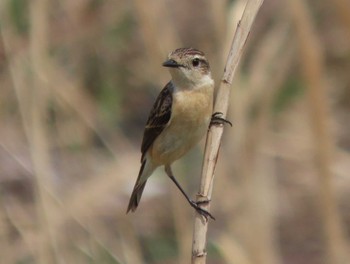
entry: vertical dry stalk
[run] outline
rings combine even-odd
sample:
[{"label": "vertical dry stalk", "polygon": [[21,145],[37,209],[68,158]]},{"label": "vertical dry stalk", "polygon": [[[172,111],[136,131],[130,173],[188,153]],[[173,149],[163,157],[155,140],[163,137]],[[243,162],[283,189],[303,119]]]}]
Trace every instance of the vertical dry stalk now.
[{"label": "vertical dry stalk", "polygon": [[[264,0],[248,0],[248,1],[240,22],[238,23],[226,64],[223,77],[221,81],[214,107],[214,112],[222,112],[224,118],[227,112],[230,95],[230,89],[234,74],[240,60],[243,50],[245,44],[255,18]],[[214,173],[223,132],[223,126],[212,126],[208,132],[203,163],[200,188],[197,198],[197,202],[204,201],[210,201],[213,185]],[[194,228],[192,250],[192,264],[206,263],[206,238],[208,226],[208,222],[204,220],[202,216],[196,213],[194,221]],[[209,209],[210,203],[204,204],[203,208],[207,210]]]},{"label": "vertical dry stalk", "polygon": [[[137,18],[139,21],[140,31],[142,35],[146,51],[148,52],[148,56],[147,60],[156,61],[162,61],[165,52],[164,47],[171,47],[175,48],[181,46],[181,41],[176,33],[174,29],[172,20],[169,11],[169,3],[161,0],[151,1],[133,0],[134,9],[137,14]],[[160,67],[147,69],[151,71],[150,74],[146,74],[146,76],[150,76],[150,81],[165,75],[161,74],[162,69]],[[156,41],[159,40],[159,36],[161,36],[161,41]]]},{"label": "vertical dry stalk", "polygon": [[[254,49],[248,70],[249,74],[248,80],[239,85],[241,89],[232,91],[232,106],[229,110],[237,126],[234,127],[235,141],[230,139],[229,143],[231,152],[225,152],[226,163],[233,156],[236,165],[230,167],[239,174],[243,184],[239,188],[243,193],[246,206],[236,219],[228,224],[230,235],[224,232],[218,240],[219,250],[223,254],[226,263],[281,263],[280,256],[276,242],[276,199],[275,178],[273,166],[273,158],[268,150],[272,147],[271,134],[271,108],[277,91],[286,80],[294,61],[295,53],[294,43],[290,42],[286,24],[281,19],[269,30],[259,42],[259,47]],[[259,110],[253,121],[248,112],[259,101]],[[222,209],[234,211],[231,200],[226,203],[221,202]],[[244,73],[238,71],[235,77],[235,83]],[[231,175],[219,175],[227,178]],[[242,131],[237,133],[238,129]]]},{"label": "vertical dry stalk", "polygon": [[324,219],[325,238],[327,239],[328,263],[340,264],[348,262],[345,238],[343,236],[344,232],[337,207],[336,199],[332,183],[332,176],[331,169],[334,144],[329,129],[330,117],[328,111],[327,97],[325,90],[323,63],[323,58],[319,39],[317,39],[307,7],[303,1],[299,0],[290,0],[289,3],[298,38],[300,50],[300,56],[304,77],[307,84],[307,97],[311,119],[312,133],[314,140],[316,166],[318,171],[320,186],[320,205],[323,221]]},{"label": "vertical dry stalk", "polygon": [[336,0],[332,1],[332,4],[338,13],[340,17],[340,18],[343,22],[343,23],[347,30],[348,36],[349,38],[350,36],[350,15],[349,17],[350,11],[350,5],[348,1],[346,0]]},{"label": "vertical dry stalk", "polygon": [[[277,90],[286,81],[295,52],[294,46],[288,43],[288,37],[285,25],[280,22],[260,43],[260,55],[258,52],[255,70],[251,72],[252,77],[248,85],[255,88],[260,98],[260,106],[256,118],[244,133],[243,146],[239,152],[243,158],[237,162],[240,168],[240,172],[244,179],[243,189],[246,189],[247,201],[246,216],[249,220],[249,228],[246,227],[248,242],[248,248],[253,263],[281,263],[281,261],[276,243],[276,217],[275,213],[276,201],[276,178],[273,167],[274,165],[273,158],[266,154],[266,150],[271,142],[270,137],[271,116],[270,112]],[[280,53],[283,46],[283,54]]]},{"label": "vertical dry stalk", "polygon": [[48,150],[49,146],[47,138],[46,127],[45,123],[48,98],[48,86],[47,88],[48,77],[45,73],[47,72],[48,32],[48,8],[49,0],[38,0],[31,2],[30,9],[31,28],[30,33],[30,59],[33,72],[32,78],[33,82],[31,101],[29,105],[28,114],[25,118],[29,118],[31,123],[28,127],[28,137],[33,164],[36,178],[37,188],[37,206],[41,234],[40,235],[40,245],[39,259],[40,263],[53,263],[52,253],[56,252],[52,223],[51,224],[52,214],[52,208],[49,204],[51,200],[44,188],[45,185],[50,189],[51,185],[49,180],[50,176],[50,163]]},{"label": "vertical dry stalk", "polygon": [[[52,230],[48,219],[50,208],[48,205],[48,195],[43,186],[48,186],[47,179],[49,175],[48,148],[48,143],[43,122],[45,118],[44,110],[47,103],[46,94],[46,87],[43,81],[44,77],[43,73],[46,68],[44,61],[45,53],[47,50],[47,28],[48,20],[47,16],[48,12],[48,0],[37,0],[30,3],[31,10],[30,52],[33,70],[35,74],[29,75],[27,71],[27,66],[26,53],[15,55],[14,50],[11,44],[14,39],[13,35],[9,27],[9,17],[2,13],[2,25],[1,32],[5,50],[8,58],[11,77],[18,101],[21,115],[25,132],[29,142],[31,155],[33,160],[37,184],[37,192],[38,231],[37,237],[39,242],[37,247],[35,242],[33,248],[38,248],[37,255],[37,263],[52,263],[52,257],[49,249],[56,249],[52,239]],[[28,78],[28,76],[33,77],[33,79]]]}]

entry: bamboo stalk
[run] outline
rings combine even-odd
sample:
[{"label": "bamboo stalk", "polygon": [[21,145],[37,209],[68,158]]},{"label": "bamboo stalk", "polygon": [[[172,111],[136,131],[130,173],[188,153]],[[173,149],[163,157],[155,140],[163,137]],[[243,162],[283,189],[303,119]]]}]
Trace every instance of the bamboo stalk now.
[{"label": "bamboo stalk", "polygon": [[[264,0],[249,0],[243,13],[242,18],[238,24],[227,60],[223,76],[220,85],[214,107],[214,112],[221,112],[225,118],[227,111],[229,102],[231,86],[234,74],[239,62],[246,42],[255,18]],[[223,126],[212,126],[209,130],[207,136],[205,151],[202,170],[201,180],[199,193],[197,196],[197,202],[206,201],[210,201],[213,185],[214,173],[223,132]],[[192,263],[195,264],[206,263],[206,239],[208,227],[208,221],[205,221],[202,216],[196,213],[194,221],[194,226],[192,250]],[[209,210],[210,202],[202,205],[203,209]]]}]

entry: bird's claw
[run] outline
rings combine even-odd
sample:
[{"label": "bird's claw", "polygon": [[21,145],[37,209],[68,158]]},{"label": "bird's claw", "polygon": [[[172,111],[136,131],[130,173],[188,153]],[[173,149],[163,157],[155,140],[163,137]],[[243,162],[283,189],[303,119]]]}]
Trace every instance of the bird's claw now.
[{"label": "bird's claw", "polygon": [[224,114],[221,112],[216,112],[214,113],[213,113],[211,118],[210,125],[210,126],[212,125],[216,125],[216,124],[220,125],[224,125],[225,123],[230,125],[232,128],[232,123],[229,121],[219,116],[221,116]]},{"label": "bird's claw", "polygon": [[196,202],[191,200],[190,203],[191,205],[197,212],[198,213],[203,216],[206,220],[207,222],[209,217],[213,220],[216,220],[215,217],[206,210],[200,207],[199,205],[205,203],[207,203],[207,201],[201,202]]}]

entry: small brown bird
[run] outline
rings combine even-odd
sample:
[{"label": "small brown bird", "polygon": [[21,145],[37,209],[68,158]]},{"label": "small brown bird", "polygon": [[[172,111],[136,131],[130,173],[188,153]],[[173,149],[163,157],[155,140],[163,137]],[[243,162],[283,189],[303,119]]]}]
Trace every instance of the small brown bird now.
[{"label": "small brown bird", "polygon": [[171,168],[171,164],[180,158],[185,154],[202,139],[206,132],[211,121],[216,122],[228,122],[217,115],[221,113],[215,113],[212,117],[214,82],[212,78],[208,61],[205,57],[203,52],[193,48],[179,48],[169,54],[167,59],[162,65],[169,68],[172,79],[163,89],[160,93],[154,104],[145,127],[141,149],[142,154],[141,161],[141,167],[128,205],[127,212],[131,211],[135,211],[138,206],[147,181],[157,167],[164,165],[166,173],[181,191],[191,205],[202,215],[206,218],[210,217],[215,219],[210,213],[199,207],[197,203],[191,200],[181,187],[173,175]]}]

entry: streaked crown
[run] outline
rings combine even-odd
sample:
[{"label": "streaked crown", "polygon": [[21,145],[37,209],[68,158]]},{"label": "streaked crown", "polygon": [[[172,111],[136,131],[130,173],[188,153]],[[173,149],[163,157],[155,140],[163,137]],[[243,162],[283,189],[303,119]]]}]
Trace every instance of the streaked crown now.
[{"label": "streaked crown", "polygon": [[174,81],[182,84],[191,83],[196,85],[200,85],[209,79],[212,80],[211,76],[209,63],[205,56],[203,52],[193,48],[180,48],[175,50],[168,55],[168,60],[163,63],[163,66],[170,68],[170,72],[172,76]]}]

